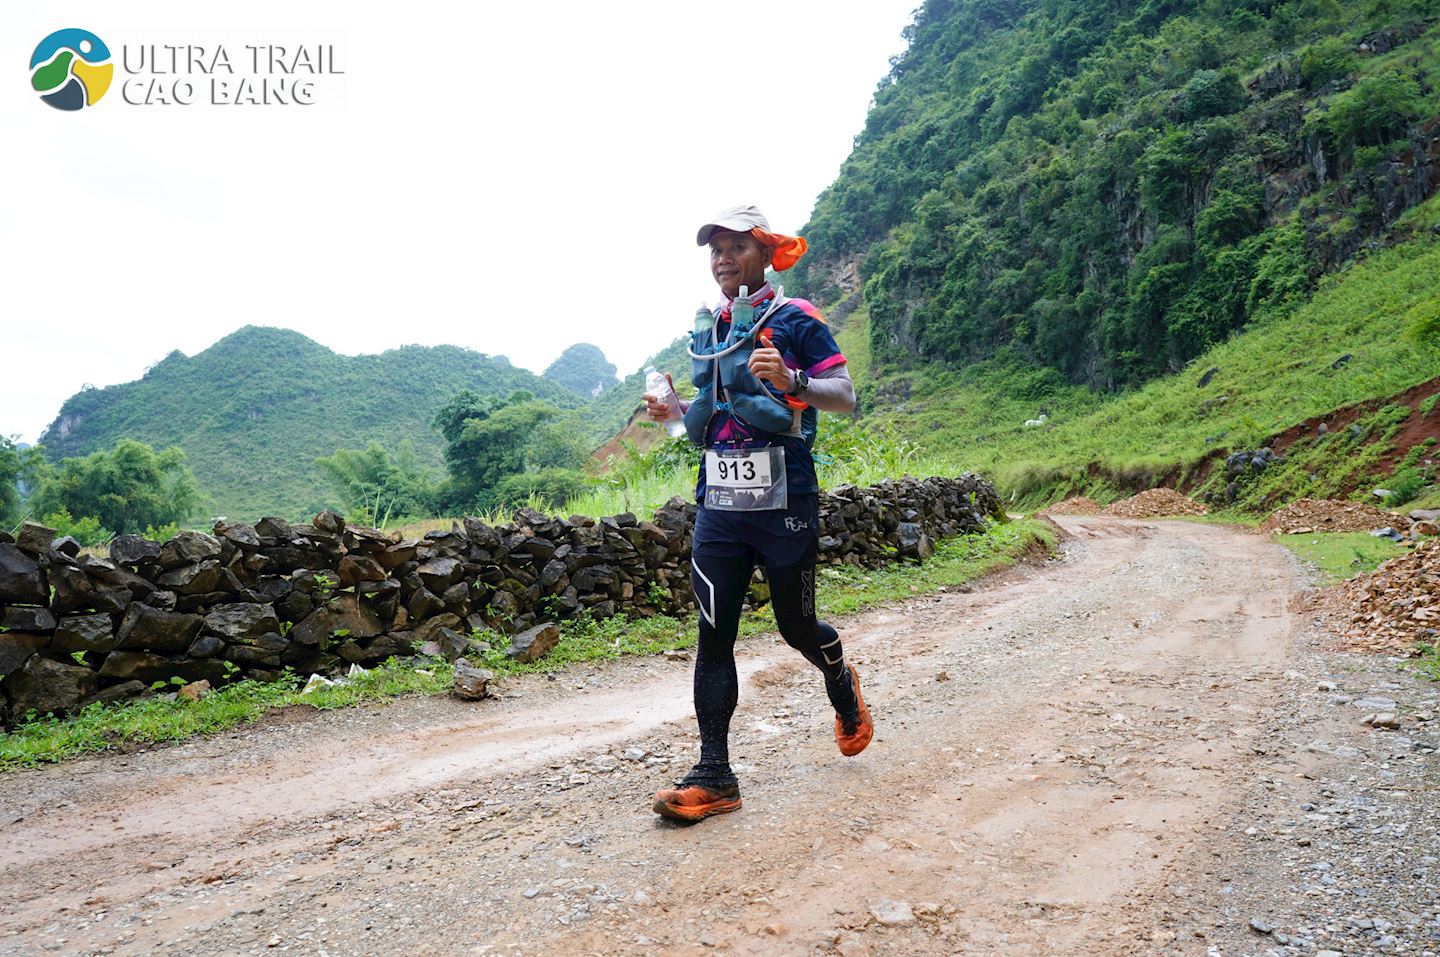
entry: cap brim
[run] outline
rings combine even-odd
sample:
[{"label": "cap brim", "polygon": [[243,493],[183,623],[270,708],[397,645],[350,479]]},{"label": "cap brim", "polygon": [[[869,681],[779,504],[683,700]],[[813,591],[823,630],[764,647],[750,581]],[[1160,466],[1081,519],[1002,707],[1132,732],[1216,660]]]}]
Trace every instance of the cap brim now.
[{"label": "cap brim", "polygon": [[752,224],[737,222],[706,223],[697,233],[697,246],[704,246],[709,243],[715,233],[721,231],[731,231],[739,233],[748,233],[754,228]]}]

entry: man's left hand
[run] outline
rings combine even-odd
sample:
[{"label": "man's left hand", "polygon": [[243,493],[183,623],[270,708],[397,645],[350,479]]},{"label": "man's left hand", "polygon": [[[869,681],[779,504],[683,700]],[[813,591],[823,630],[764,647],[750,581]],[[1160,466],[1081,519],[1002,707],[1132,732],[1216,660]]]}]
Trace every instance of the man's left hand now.
[{"label": "man's left hand", "polygon": [[752,353],[748,363],[750,371],[757,377],[769,383],[781,392],[788,392],[794,387],[794,373],[784,362],[780,352],[773,348],[757,348]]}]

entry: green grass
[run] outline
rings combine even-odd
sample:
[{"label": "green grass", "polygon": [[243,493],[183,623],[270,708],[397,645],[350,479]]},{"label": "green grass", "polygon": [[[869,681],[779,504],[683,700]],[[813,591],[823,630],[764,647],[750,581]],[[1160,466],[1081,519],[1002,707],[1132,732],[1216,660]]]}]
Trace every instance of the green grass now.
[{"label": "green grass", "polygon": [[[1253,448],[1270,435],[1346,404],[1391,395],[1440,374],[1440,350],[1415,347],[1407,338],[1413,310],[1434,298],[1434,276],[1440,272],[1440,244],[1427,236],[1380,253],[1322,281],[1313,299],[1294,309],[1274,312],[1202,355],[1182,371],[1113,398],[1062,381],[1057,373],[998,358],[961,369],[941,367],[885,373],[864,387],[868,425],[888,425],[922,445],[916,466],[925,474],[950,474],[967,469],[994,476],[1007,498],[1025,508],[1081,493],[1105,501],[1124,488],[1144,487],[1166,475],[1183,474],[1213,450]],[[1408,218],[1420,223],[1440,211],[1440,196],[1411,211]],[[1045,412],[1047,425],[1027,428],[1022,423]],[[1197,387],[1203,372],[1219,369],[1205,388]],[[1330,366],[1345,353],[1353,357],[1336,370]]]},{"label": "green grass", "polygon": [[1419,657],[1412,663],[1418,674],[1432,681],[1440,682],[1440,645],[1422,644],[1418,645]]},{"label": "green grass", "polygon": [[220,731],[261,718],[272,709],[300,704],[323,710],[353,706],[363,701],[413,694],[438,694],[448,689],[451,678],[449,665],[441,664],[418,670],[390,662],[351,680],[348,684],[324,688],[303,696],[293,682],[263,683],[247,680],[222,688],[196,702],[151,698],[111,707],[92,705],[78,714],[61,720],[49,716],[21,725],[8,733],[0,733],[0,771],[60,760],[113,747],[140,746]]},{"label": "green grass", "polygon": [[1321,586],[1327,586],[1373,570],[1385,561],[1406,553],[1405,548],[1388,540],[1372,536],[1367,533],[1322,532],[1273,536],[1275,541],[1289,548],[1304,562],[1316,570]]},{"label": "green grass", "polygon": [[[97,704],[68,719],[40,718],[0,735],[0,771],[8,771],[118,747],[137,747],[220,731],[260,719],[275,708],[306,706],[321,710],[355,706],[363,702],[412,695],[441,695],[450,689],[452,667],[436,661],[416,667],[392,660],[344,683],[301,695],[296,682],[261,683],[245,681],[223,688],[196,702],[152,698],[107,708]],[[1052,525],[1028,519],[994,527],[985,534],[939,542],[935,556],[923,566],[896,564],[874,572],[845,566],[821,568],[817,598],[820,614],[837,616],[969,581],[1013,563],[1037,548],[1050,551],[1056,543]],[[688,648],[695,643],[696,624],[693,616],[681,618],[658,616],[646,619],[586,619],[561,624],[562,642],[548,657],[530,664],[517,664],[504,656],[505,639],[496,635],[479,635],[492,641],[493,650],[481,656],[479,663],[501,676],[554,671],[579,663]],[[767,608],[748,612],[741,621],[742,638],[773,631],[773,618]]]}]

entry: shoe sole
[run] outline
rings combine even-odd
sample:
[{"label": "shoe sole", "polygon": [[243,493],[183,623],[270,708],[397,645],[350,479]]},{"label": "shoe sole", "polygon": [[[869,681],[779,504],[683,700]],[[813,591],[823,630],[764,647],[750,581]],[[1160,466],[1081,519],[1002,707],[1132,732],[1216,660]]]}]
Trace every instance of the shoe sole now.
[{"label": "shoe sole", "polygon": [[695,822],[711,816],[738,810],[742,805],[742,800],[738,798],[729,801],[729,799],[698,806],[676,806],[657,799],[652,806],[655,813],[668,819],[686,822]]},{"label": "shoe sole", "polygon": [[857,749],[849,750],[837,740],[837,744],[843,756],[850,757],[857,756],[867,748],[873,737],[873,720],[870,715],[869,710],[864,701],[860,686],[858,675],[852,664],[849,669],[854,677],[855,691],[862,723],[870,727],[871,733]]}]

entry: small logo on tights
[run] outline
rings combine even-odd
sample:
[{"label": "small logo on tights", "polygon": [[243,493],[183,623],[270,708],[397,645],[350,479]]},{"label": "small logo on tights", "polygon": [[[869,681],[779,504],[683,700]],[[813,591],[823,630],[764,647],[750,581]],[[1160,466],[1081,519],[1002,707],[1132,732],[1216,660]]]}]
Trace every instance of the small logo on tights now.
[{"label": "small logo on tights", "polygon": [[808,529],[808,520],[796,518],[792,516],[786,516],[785,521],[787,529],[792,532],[802,531]]}]

